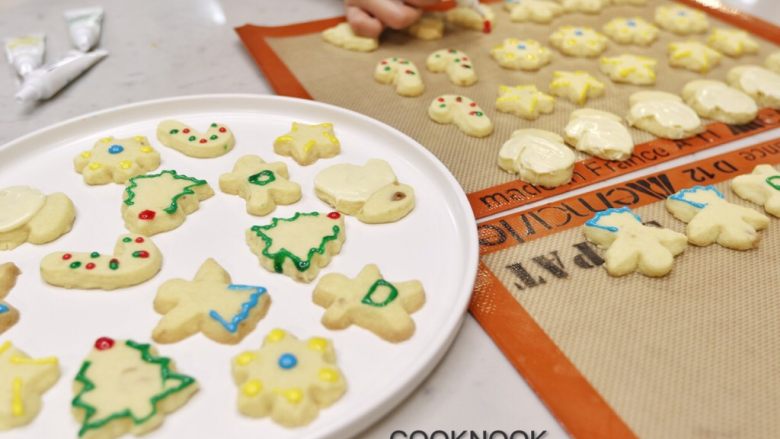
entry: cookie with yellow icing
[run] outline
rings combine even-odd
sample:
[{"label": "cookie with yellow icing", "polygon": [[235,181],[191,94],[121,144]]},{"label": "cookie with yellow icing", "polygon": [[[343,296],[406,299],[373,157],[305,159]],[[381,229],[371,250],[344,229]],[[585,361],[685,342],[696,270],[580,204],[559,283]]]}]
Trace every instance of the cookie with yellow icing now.
[{"label": "cookie with yellow icing", "polygon": [[608,39],[602,34],[589,27],[567,25],[559,27],[550,37],[551,44],[565,54],[570,56],[579,57],[595,57],[599,55],[606,49]]},{"label": "cookie with yellow icing", "polygon": [[588,99],[600,96],[604,93],[605,85],[587,72],[579,70],[577,71],[554,71],[553,78],[549,85],[550,93],[556,96],[563,97],[576,104],[583,105]]},{"label": "cookie with yellow icing", "polygon": [[446,16],[447,21],[452,24],[464,28],[478,31],[482,31],[486,29],[490,29],[495,22],[495,14],[490,6],[483,4],[478,4],[479,12],[469,7],[456,7],[447,11]]},{"label": "cookie with yellow icing", "polygon": [[534,84],[520,85],[514,87],[503,85],[499,86],[498,97],[496,101],[496,109],[502,112],[509,113],[528,120],[535,120],[542,114],[549,114],[553,112],[555,101],[554,97],[538,90]]},{"label": "cookie with yellow icing", "polygon": [[340,142],[335,135],[333,124],[329,123],[323,123],[310,125],[298,122],[293,122],[289,132],[276,138],[273,145],[275,153],[293,158],[298,164],[306,166],[311,164],[322,158],[330,158],[339,154],[341,150]]},{"label": "cookie with yellow icing", "polygon": [[602,31],[614,41],[621,44],[632,44],[642,46],[650,46],[658,37],[659,31],[656,26],[640,17],[633,17],[629,18],[621,17],[616,17],[605,24]]},{"label": "cookie with yellow icing", "polygon": [[720,52],[731,57],[739,57],[746,54],[754,54],[758,52],[759,48],[757,41],[752,38],[747,32],[735,29],[715,28],[707,38],[707,44],[711,47]]},{"label": "cookie with yellow icing", "polygon": [[626,83],[638,85],[647,85],[654,84],[656,80],[656,69],[657,61],[653,58],[636,55],[626,54],[613,57],[602,57],[599,64],[601,72],[609,76],[612,81],[620,83]]},{"label": "cookie with yellow icing", "polygon": [[706,31],[709,26],[708,20],[706,14],[700,11],[678,4],[666,4],[657,7],[655,11],[655,21],[662,29],[681,35],[686,35],[702,33]]},{"label": "cookie with yellow icing", "polygon": [[529,39],[525,40],[519,40],[515,38],[507,38],[502,43],[492,48],[490,52],[491,56],[498,62],[501,67],[514,70],[537,70],[550,62],[551,56],[550,50],[534,40]]},{"label": "cookie with yellow icing", "polygon": [[720,63],[722,56],[719,52],[697,41],[686,41],[682,42],[672,42],[667,46],[669,64],[674,67],[679,67],[703,74],[709,71]]},{"label": "cookie with yellow icing", "polygon": [[60,369],[57,357],[32,358],[24,352],[12,345],[10,341],[0,342],[0,432],[27,425],[35,419],[42,408],[42,397],[58,380],[60,376]]},{"label": "cookie with yellow icing", "polygon": [[558,16],[564,13],[564,9],[558,2],[550,0],[505,0],[504,7],[510,14],[511,21],[516,22],[525,22],[529,21],[537,23],[548,23]]},{"label": "cookie with yellow icing", "polygon": [[91,149],[79,153],[74,159],[74,169],[82,175],[85,183],[91,185],[100,185],[112,182],[124,184],[129,178],[155,170],[160,164],[160,155],[149,143],[147,137],[138,135],[130,138],[118,139],[111,137],[106,137],[97,141]]}]

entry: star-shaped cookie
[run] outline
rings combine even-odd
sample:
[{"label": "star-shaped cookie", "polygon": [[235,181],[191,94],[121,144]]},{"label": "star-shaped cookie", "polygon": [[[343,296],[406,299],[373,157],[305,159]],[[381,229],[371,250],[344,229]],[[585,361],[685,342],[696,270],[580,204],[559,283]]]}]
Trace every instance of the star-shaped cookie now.
[{"label": "star-shaped cookie", "polygon": [[583,105],[588,99],[602,95],[605,87],[604,84],[585,71],[577,70],[579,71],[555,71],[549,87],[552,94],[557,96],[566,98],[570,101],[579,105]]},{"label": "star-shaped cookie", "polygon": [[287,166],[282,162],[267,163],[257,155],[247,155],[238,159],[234,166],[232,171],[221,175],[219,181],[220,189],[226,193],[239,196],[246,200],[246,209],[249,214],[261,216],[271,213],[278,205],[290,205],[301,199],[301,189],[299,184],[288,181],[289,176]]},{"label": "star-shaped cookie", "polygon": [[548,114],[553,112],[555,102],[555,98],[538,90],[535,85],[520,85],[512,87],[504,85],[499,85],[499,96],[496,101],[496,109],[502,112],[509,113],[528,120],[535,120],[542,114]]},{"label": "star-shaped cookie", "polygon": [[758,52],[759,48],[758,44],[747,32],[735,29],[717,28],[710,33],[707,39],[707,44],[718,51],[731,57],[739,57],[745,54],[753,54]]},{"label": "star-shaped cookie", "polygon": [[278,154],[291,157],[301,165],[309,165],[321,158],[330,158],[340,153],[340,143],[334,133],[333,124],[329,123],[323,123],[311,125],[295,122],[293,122],[289,132],[277,138],[274,143],[274,151]]},{"label": "star-shaped cookie", "polygon": [[642,85],[647,85],[654,84],[656,80],[656,74],[655,69],[657,62],[655,59],[643,56],[627,54],[623,54],[615,57],[602,57],[600,60],[600,70],[615,82]]},{"label": "star-shaped cookie", "polygon": [[739,176],[732,180],[731,185],[732,190],[741,198],[763,206],[766,212],[776,217],[780,217],[780,172],[770,165],[763,164],[755,167],[752,173]]},{"label": "star-shaped cookie", "polygon": [[697,41],[687,41],[683,42],[673,42],[668,44],[668,59],[671,66],[684,68],[699,73],[706,73],[720,63],[722,56],[719,52]]},{"label": "star-shaped cookie", "polygon": [[54,357],[34,359],[12,345],[10,340],[0,344],[0,431],[4,431],[30,423],[40,411],[42,406],[42,395],[58,381],[60,374],[58,359]]},{"label": "star-shaped cookie", "polygon": [[8,294],[15,284],[18,276],[22,272],[12,263],[0,264],[0,334],[1,334],[15,324],[19,318],[19,312],[13,307],[2,299]]}]

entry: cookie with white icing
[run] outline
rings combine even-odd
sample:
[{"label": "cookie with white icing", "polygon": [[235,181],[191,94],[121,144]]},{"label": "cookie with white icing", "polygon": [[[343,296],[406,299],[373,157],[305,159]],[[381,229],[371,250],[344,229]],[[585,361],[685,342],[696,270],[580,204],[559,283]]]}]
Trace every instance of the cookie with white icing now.
[{"label": "cookie with white icing", "polygon": [[17,323],[19,319],[19,311],[8,303],[3,300],[14,286],[18,276],[22,273],[15,264],[9,262],[0,264],[0,334],[1,334]]},{"label": "cookie with white icing", "polygon": [[521,180],[546,187],[556,187],[567,183],[572,179],[575,155],[564,143],[563,139],[553,132],[536,129],[521,129],[513,132],[511,137],[501,147],[498,158],[498,165],[507,172],[518,175]]},{"label": "cookie with white icing", "polygon": [[174,120],[166,120],[158,124],[156,135],[159,141],[164,145],[191,157],[202,158],[211,158],[223,155],[231,151],[235,144],[235,138],[231,130],[224,124],[212,122],[206,132],[201,132],[181,122]]},{"label": "cookie with white icing", "polygon": [[758,52],[759,46],[757,42],[745,31],[735,29],[715,28],[707,38],[707,44],[711,47],[722,53],[731,57],[739,57],[746,54],[754,54]]},{"label": "cookie with white icing", "polygon": [[780,218],[780,172],[770,165],[763,164],[755,167],[751,174],[740,175],[731,181],[731,188],[733,192],[743,199],[763,206],[764,210],[775,217]]},{"label": "cookie with white icing", "polygon": [[426,66],[431,72],[436,73],[446,72],[448,78],[454,84],[462,86],[468,86],[476,83],[478,79],[472,63],[468,56],[464,52],[454,49],[442,49],[436,51],[429,55],[426,61]]},{"label": "cookie with white icing", "polygon": [[638,85],[650,85],[655,83],[656,79],[656,69],[657,61],[653,58],[643,56],[627,54],[623,54],[615,57],[602,57],[600,60],[600,68],[601,72],[609,76],[612,81],[620,83],[626,83]]},{"label": "cookie with white icing", "polygon": [[670,42],[667,48],[669,64],[674,67],[679,67],[703,74],[709,71],[720,63],[722,56],[719,52],[697,41],[687,41],[683,42]]},{"label": "cookie with white icing", "polygon": [[12,345],[10,341],[0,342],[0,432],[27,425],[35,419],[42,408],[42,397],[58,380],[60,376],[60,369],[58,359],[54,357],[32,358],[24,352]]},{"label": "cookie with white icing", "polygon": [[598,14],[603,9],[610,4],[611,0],[561,0],[561,4],[566,12],[578,12],[590,14]]},{"label": "cookie with white icing", "polygon": [[642,46],[649,46],[658,38],[659,30],[656,26],[640,17],[625,18],[623,17],[618,17],[609,21],[601,30],[614,41],[623,44],[632,44]]},{"label": "cookie with white icing", "polygon": [[564,11],[563,7],[555,1],[549,0],[505,0],[504,7],[510,14],[510,20],[514,22],[525,22],[529,21],[537,23],[549,23],[556,17],[562,15]]},{"label": "cookie with white icing", "polygon": [[550,50],[534,40],[529,39],[523,40],[519,40],[515,38],[507,38],[500,44],[493,47],[490,52],[491,56],[496,60],[501,67],[514,70],[537,70],[550,62],[551,56]]},{"label": "cookie with white icing", "polygon": [[469,7],[456,7],[447,11],[446,18],[449,23],[468,29],[479,31],[489,30],[495,22],[495,14],[490,6],[479,4],[480,13]]},{"label": "cookie with white icing", "polygon": [[630,157],[634,148],[634,143],[630,133],[620,117],[612,113],[593,109],[580,109],[572,112],[570,116],[569,121],[564,130],[564,136],[566,143],[585,153],[608,160],[624,160]]},{"label": "cookie with white icing", "polygon": [[727,74],[727,81],[733,87],[744,92],[753,98],[759,106],[775,108],[780,108],[780,74],[771,71],[756,65],[745,65],[732,68]]},{"label": "cookie with white icing", "polygon": [[477,137],[484,137],[490,135],[493,130],[493,123],[477,103],[464,96],[458,95],[441,95],[433,100],[430,105],[428,111],[429,117],[434,121],[441,124],[455,124],[461,131],[470,136]]},{"label": "cookie with white icing", "polygon": [[74,159],[74,169],[82,175],[85,183],[91,185],[101,185],[113,182],[123,184],[130,178],[157,169],[160,164],[160,155],[149,143],[147,137],[138,135],[130,138],[118,139],[111,137],[102,138],[95,143],[91,150],[81,152]]},{"label": "cookie with white icing", "polygon": [[657,7],[655,11],[655,22],[662,28],[668,31],[681,35],[699,34],[706,31],[709,25],[706,14],[700,11],[678,4],[665,4]]},{"label": "cookie with white icing", "polygon": [[499,95],[496,101],[496,109],[502,112],[509,113],[528,120],[535,120],[542,114],[549,114],[553,112],[555,103],[554,97],[538,90],[535,85],[520,85],[512,87],[500,84],[498,92]]},{"label": "cookie with white icing", "polygon": [[630,107],[626,119],[630,125],[648,132],[661,138],[678,139],[689,137],[703,130],[702,122],[695,111],[683,102],[679,96],[669,93],[657,91],[640,91],[632,94],[629,99]]},{"label": "cookie with white icing", "polygon": [[425,89],[424,84],[417,68],[414,63],[407,59],[398,57],[389,57],[380,61],[375,68],[374,77],[377,82],[384,84],[390,84],[395,86],[396,93],[402,96],[407,96],[411,97],[418,96],[423,93]]},{"label": "cookie with white icing", "polygon": [[419,20],[408,27],[407,32],[411,35],[422,40],[437,40],[443,37],[445,29],[444,21],[441,16],[433,14],[424,14]]},{"label": "cookie with white icing", "polygon": [[334,128],[332,123],[306,124],[297,122],[293,122],[289,132],[276,138],[274,142],[274,152],[281,155],[292,157],[298,164],[306,166],[311,164],[322,158],[330,158],[338,155],[341,151],[341,147],[340,142],[335,135]]},{"label": "cookie with white icing", "polygon": [[589,27],[567,25],[559,27],[556,31],[551,34],[550,39],[551,44],[565,54],[570,56],[579,57],[595,57],[599,55],[606,49],[608,40],[606,36]]},{"label": "cookie with white icing", "polygon": [[720,81],[712,80],[694,80],[689,82],[684,86],[681,94],[686,103],[697,112],[699,116],[730,124],[743,124],[749,122],[755,118],[758,111],[758,107],[752,98],[743,92]]},{"label": "cookie with white icing", "polygon": [[220,190],[228,194],[237,195],[246,200],[246,210],[250,215],[263,216],[269,214],[279,205],[287,205],[295,203],[300,200],[302,195],[300,185],[290,181],[286,164],[279,162],[267,163],[257,155],[247,155],[238,159],[234,166],[232,171],[221,175],[219,181]]},{"label": "cookie with white icing", "polygon": [[582,106],[588,99],[600,96],[604,93],[605,85],[587,72],[578,70],[576,71],[554,71],[553,78],[549,85],[550,92],[554,95],[565,98],[574,103]]},{"label": "cookie with white icing", "polygon": [[76,215],[75,209],[71,200],[64,193],[55,193],[46,195],[34,188],[27,186],[14,186],[0,189],[0,250],[11,250],[26,242],[34,244],[43,244],[53,241],[70,231]]},{"label": "cookie with white icing", "polygon": [[335,46],[348,50],[362,52],[370,52],[376,50],[379,45],[378,39],[359,36],[354,33],[349,23],[344,22],[325,30],[322,33],[323,40]]}]

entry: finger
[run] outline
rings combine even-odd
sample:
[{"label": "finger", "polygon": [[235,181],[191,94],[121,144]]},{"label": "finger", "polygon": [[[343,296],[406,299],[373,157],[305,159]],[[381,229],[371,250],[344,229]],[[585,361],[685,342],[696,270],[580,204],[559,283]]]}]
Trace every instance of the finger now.
[{"label": "finger", "polygon": [[432,6],[437,4],[442,3],[442,0],[404,0],[404,4],[405,3],[411,6],[418,7],[425,7]]},{"label": "finger", "polygon": [[383,26],[381,22],[375,18],[370,16],[363,10],[354,6],[347,6],[346,13],[346,18],[356,35],[372,38],[377,38],[381,33],[383,29]]},{"label": "finger", "polygon": [[391,1],[383,0],[364,0],[359,3],[363,9],[388,27],[395,29],[402,29],[416,22],[420,17],[422,12],[418,9],[404,4],[396,0]]}]

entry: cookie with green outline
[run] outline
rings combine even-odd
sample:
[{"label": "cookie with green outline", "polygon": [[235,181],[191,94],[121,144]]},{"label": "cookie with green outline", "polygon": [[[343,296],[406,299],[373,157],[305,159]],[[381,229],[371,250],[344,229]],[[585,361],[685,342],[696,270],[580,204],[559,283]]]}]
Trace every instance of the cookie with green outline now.
[{"label": "cookie with green outline", "polygon": [[14,263],[8,263],[0,264],[0,335],[19,321],[19,313],[17,309],[2,300],[10,291],[14,287],[17,277],[22,273]]},{"label": "cookie with green outline", "polygon": [[125,190],[122,211],[125,227],[130,231],[148,236],[178,228],[185,220],[187,215],[199,209],[199,201],[207,199],[214,195],[213,189],[203,180],[179,174],[174,170],[165,170],[159,173],[143,175],[131,178]]},{"label": "cookie with green outline", "polygon": [[251,227],[246,233],[246,240],[252,252],[257,255],[261,265],[269,271],[284,274],[298,281],[308,283],[317,277],[320,268],[328,265],[332,257],[339,253],[345,238],[345,226],[343,217],[338,211],[325,214],[315,212],[303,213],[299,212],[289,218],[273,218],[270,224]]},{"label": "cookie with green outline", "polygon": [[266,163],[261,157],[254,155],[247,155],[238,159],[231,172],[222,174],[219,179],[220,190],[228,194],[237,195],[246,200],[246,209],[248,213],[258,216],[263,216],[269,214],[279,205],[287,205],[295,203],[301,199],[301,189],[299,184],[290,181],[287,166],[282,162]]},{"label": "cookie with green outline", "polygon": [[204,134],[187,125],[175,120],[164,120],[157,126],[157,138],[164,145],[191,157],[200,158],[211,158],[220,156],[229,152],[235,146],[235,139],[231,130],[223,124],[212,122]]},{"label": "cookie with green outline", "polygon": [[149,344],[143,344],[128,340],[116,340],[106,337],[97,339],[92,350],[80,367],[74,382],[74,398],[71,403],[73,415],[81,425],[78,434],[81,439],[113,439],[128,434],[141,435],[153,430],[162,424],[166,415],[182,407],[199,388],[194,378],[177,372],[174,362],[170,358],[159,356],[155,348]]},{"label": "cookie with green outline", "polygon": [[752,173],[738,176],[731,181],[731,188],[733,192],[743,199],[763,206],[766,212],[776,217],[780,218],[780,171],[776,170],[773,166],[766,164],[756,165]]},{"label": "cookie with green outline", "polygon": [[139,175],[152,171],[158,168],[160,164],[160,155],[150,144],[146,137],[138,135],[130,138],[118,139],[111,137],[102,138],[95,143],[91,150],[83,151],[74,158],[74,169],[82,175],[85,183],[89,185],[101,185],[113,182],[123,184],[130,178]]}]

